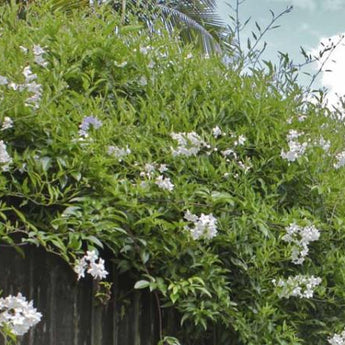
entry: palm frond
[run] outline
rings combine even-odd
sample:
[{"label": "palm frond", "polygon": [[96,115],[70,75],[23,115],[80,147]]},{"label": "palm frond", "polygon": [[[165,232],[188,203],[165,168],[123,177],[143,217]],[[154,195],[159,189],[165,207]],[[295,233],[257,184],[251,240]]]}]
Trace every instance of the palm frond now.
[{"label": "palm frond", "polygon": [[[182,12],[174,8],[161,4],[157,4],[157,6],[165,17],[166,20],[165,25],[167,29],[171,32],[175,27],[180,27],[184,24],[190,29],[194,30],[201,35],[202,42],[205,52],[209,53],[213,51],[220,53],[221,49],[219,44],[209,31],[195,20],[189,16]],[[193,36],[190,31],[187,35],[191,38]]]}]

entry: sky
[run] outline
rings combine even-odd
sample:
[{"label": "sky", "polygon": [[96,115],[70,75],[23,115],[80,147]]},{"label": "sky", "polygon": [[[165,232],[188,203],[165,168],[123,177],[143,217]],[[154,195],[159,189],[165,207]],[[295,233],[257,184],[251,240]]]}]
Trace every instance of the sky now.
[{"label": "sky", "polygon": [[[300,52],[300,47],[303,47],[305,51],[314,55],[322,49],[321,42],[325,45],[339,41],[339,35],[345,34],[345,0],[244,0],[239,9],[240,22],[244,23],[247,18],[252,17],[247,27],[242,33],[241,41],[245,41],[255,29],[255,21],[263,28],[269,23],[272,17],[270,9],[277,15],[289,6],[293,4],[293,10],[279,19],[277,23],[280,27],[268,32],[264,39],[268,44],[265,53],[264,58],[273,62],[278,63],[278,51],[285,53],[296,63],[301,63],[305,60]],[[324,70],[332,70],[332,72],[320,73],[319,77],[313,85],[315,88],[324,87],[328,89],[328,96],[330,104],[336,104],[338,99],[337,94],[345,96],[345,39],[343,39],[323,66]],[[219,13],[225,22],[230,25],[229,15],[235,15],[228,4],[235,5],[236,0],[218,0]],[[318,70],[320,64],[315,63],[305,70],[314,73]],[[303,77],[300,82],[305,85],[309,85],[310,79]],[[319,63],[324,63],[325,54]]]}]

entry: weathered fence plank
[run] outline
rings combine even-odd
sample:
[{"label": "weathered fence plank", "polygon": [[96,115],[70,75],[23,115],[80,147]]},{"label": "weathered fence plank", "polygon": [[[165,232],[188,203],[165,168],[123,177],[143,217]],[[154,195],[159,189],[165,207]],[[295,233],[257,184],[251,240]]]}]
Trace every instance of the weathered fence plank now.
[{"label": "weathered fence plank", "polygon": [[77,283],[76,275],[66,263],[58,257],[48,253],[41,249],[29,246],[23,247],[25,254],[25,258],[21,257],[13,248],[0,245],[0,290],[2,290],[2,296],[15,295],[20,292],[29,299],[34,301],[34,305],[43,315],[41,322],[28,333],[22,337],[20,344],[26,345],[153,345],[157,343],[158,332],[155,300],[148,294],[133,290],[133,282],[129,279],[119,280],[115,267],[110,265],[110,280],[114,282],[112,290],[112,298],[106,306],[98,304],[93,297],[96,287],[92,279],[83,279]]}]

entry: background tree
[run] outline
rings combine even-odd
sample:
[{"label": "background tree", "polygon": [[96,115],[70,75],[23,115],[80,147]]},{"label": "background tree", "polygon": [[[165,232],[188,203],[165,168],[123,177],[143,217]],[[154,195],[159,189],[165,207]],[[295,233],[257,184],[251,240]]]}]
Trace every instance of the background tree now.
[{"label": "background tree", "polygon": [[[185,0],[181,1],[175,0],[157,0],[142,1],[130,0],[120,0],[122,1],[112,0],[107,1],[101,0],[50,0],[44,1],[44,5],[51,10],[59,10],[70,11],[74,9],[92,6],[97,6],[105,3],[112,6],[121,13],[123,23],[128,22],[128,16],[135,15],[153,31],[155,30],[155,23],[158,21],[162,22],[170,34],[174,33],[178,30],[180,38],[183,42],[196,44],[206,54],[217,53],[221,52],[220,42],[221,34],[225,30],[226,26],[217,13],[217,0]],[[20,9],[20,16],[25,17],[25,8],[31,4],[40,0],[18,0],[15,2],[22,5]],[[11,2],[11,0],[0,0],[2,4]]]}]

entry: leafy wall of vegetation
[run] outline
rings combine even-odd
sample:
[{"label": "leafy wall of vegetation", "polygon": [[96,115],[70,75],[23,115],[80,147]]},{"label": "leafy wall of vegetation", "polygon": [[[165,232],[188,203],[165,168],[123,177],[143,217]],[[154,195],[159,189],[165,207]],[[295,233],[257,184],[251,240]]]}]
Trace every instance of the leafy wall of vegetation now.
[{"label": "leafy wall of vegetation", "polygon": [[35,6],[27,12],[25,21],[18,19],[16,10],[5,6],[0,9],[1,34],[0,39],[0,144],[0,241],[15,245],[19,241],[37,244],[59,255],[73,266],[89,250],[105,247],[111,250],[120,272],[130,271],[137,281],[136,288],[148,288],[159,297],[162,306],[175,308],[181,316],[182,328],[177,336],[182,344],[197,344],[210,332],[216,331],[219,344],[325,344],[333,333],[341,331],[345,325],[345,245],[343,192],[344,124],[331,118],[329,110],[303,100],[301,88],[292,82],[282,88],[274,74],[257,69],[247,74],[224,64],[219,57],[208,58],[159,31],[151,33],[133,19],[122,27],[120,17],[106,7],[67,13],[51,13]]}]

